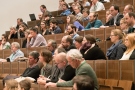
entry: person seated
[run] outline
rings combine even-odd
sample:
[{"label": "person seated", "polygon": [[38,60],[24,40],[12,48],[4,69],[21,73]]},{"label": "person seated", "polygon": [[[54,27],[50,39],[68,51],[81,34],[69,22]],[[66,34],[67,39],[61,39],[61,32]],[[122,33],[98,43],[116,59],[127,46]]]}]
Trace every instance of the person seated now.
[{"label": "person seated", "polygon": [[119,60],[135,60],[135,33],[129,33],[131,34],[127,34],[127,36],[125,38],[124,43],[127,48],[127,49],[124,53],[121,59]]},{"label": "person seated", "polygon": [[65,2],[65,0],[59,0],[59,3],[58,10],[63,10],[63,6],[62,6]]},{"label": "person seated", "polygon": [[5,59],[0,59],[1,62],[12,62],[16,61],[16,59],[20,57],[24,57],[24,53],[20,50],[20,44],[18,42],[14,42],[12,43],[11,44],[11,50],[12,54],[8,57]]},{"label": "person seated", "polygon": [[67,29],[67,33],[72,37],[73,41],[73,44],[75,39],[75,38],[79,36],[76,32],[76,26],[73,25],[73,24],[69,24],[71,25],[68,25]]},{"label": "person seated", "polygon": [[25,22],[24,23],[22,18],[17,18],[17,23],[16,30],[18,30],[20,25],[23,24],[28,28],[28,26]]},{"label": "person seated", "polygon": [[13,26],[11,26],[10,29],[10,34],[8,35],[8,39],[17,39],[18,38],[18,34],[16,28]]},{"label": "person seated", "polygon": [[43,14],[48,13],[50,18],[51,16],[52,18],[52,15],[50,11],[48,11],[45,5],[41,5],[40,8],[40,9]]},{"label": "person seated", "polygon": [[114,26],[112,25],[119,26],[120,25],[120,21],[123,17],[122,13],[121,15],[120,13],[119,6],[115,5],[112,5],[109,10],[110,10],[110,12],[113,17],[106,23],[105,24],[104,26]]},{"label": "person seated", "polygon": [[105,23],[109,22],[109,21],[113,16],[111,14],[110,10],[107,10],[106,13],[106,22]]},{"label": "person seated", "polygon": [[[67,18],[67,26],[70,24],[74,24],[72,25],[76,26],[77,30],[76,28],[76,32],[83,30],[84,28],[76,19],[74,15],[68,15]],[[66,30],[65,30],[66,33],[68,31]],[[65,28],[67,29],[67,27]]]},{"label": "person seated", "polygon": [[73,43],[73,38],[72,40],[71,36],[67,35],[65,37],[64,35],[61,41],[61,44],[58,46],[64,48],[66,50],[64,51],[69,51],[71,49],[76,49],[76,48]]},{"label": "person seated", "polygon": [[127,22],[126,22],[125,18],[122,18],[120,21],[120,27],[122,31],[124,34],[128,34],[129,29],[130,29]]},{"label": "person seated", "polygon": [[6,49],[10,49],[10,47],[11,49],[10,44],[7,40],[7,36],[4,34],[2,34],[2,42],[1,40],[0,50]]},{"label": "person seated", "polygon": [[[98,88],[98,83],[96,74],[90,65],[87,63],[86,62],[83,58],[82,55],[79,50],[75,49],[71,49],[73,50],[68,51],[66,57],[69,64],[70,65],[75,69],[76,69],[76,75],[74,76],[83,75],[88,75],[90,77],[94,80],[94,89],[97,90],[98,90],[99,86]],[[50,87],[72,87],[73,85],[73,79],[69,81],[62,81],[55,83],[50,82],[45,85],[45,88]]]},{"label": "person seated", "polygon": [[82,20],[82,15],[80,6],[77,5],[74,7],[75,17],[78,21],[80,21]]},{"label": "person seated", "polygon": [[87,0],[82,0],[82,5],[83,7],[90,6],[90,2]]},{"label": "person seated", "polygon": [[42,50],[39,57],[39,61],[43,64],[43,66],[40,73],[41,76],[47,77],[51,74],[52,66],[48,63],[52,61],[52,53],[48,50]]},{"label": "person seated", "polygon": [[18,84],[18,90],[30,90],[31,86],[31,82],[28,80],[27,79],[20,81]]},{"label": "person seated", "polygon": [[91,4],[90,12],[95,12],[103,10],[105,10],[104,4],[100,2],[97,0],[92,0],[92,6]]},{"label": "person seated", "polygon": [[90,77],[86,75],[77,75],[79,76],[75,76],[73,79],[73,84],[74,82],[73,86],[73,90],[94,90],[94,86],[95,88],[94,83],[94,82],[91,77]]},{"label": "person seated", "polygon": [[107,51],[106,55],[108,58],[108,60],[118,60],[122,58],[120,57],[122,57],[124,52],[126,51],[126,47],[123,43],[123,39],[122,41],[123,37],[123,35],[121,30],[117,29],[115,29],[111,31],[111,33],[110,37],[111,41],[113,44]]},{"label": "person seated", "polygon": [[7,80],[4,85],[4,89],[2,90],[18,90],[18,82],[16,80],[12,79],[8,80]]},{"label": "person seated", "polygon": [[85,30],[90,30],[92,28],[99,28],[102,24],[101,20],[98,20],[98,13],[94,12],[91,12],[89,15],[89,22],[84,29]]},{"label": "person seated", "polygon": [[94,36],[89,34],[84,36],[82,44],[83,44],[80,50],[81,54],[82,54],[84,59],[87,60],[96,60],[101,59],[105,60],[106,58],[104,52],[100,49],[96,43],[96,40]]},{"label": "person seated", "polygon": [[25,36],[25,34],[24,33],[27,28],[24,24],[20,24],[22,25],[19,25],[18,34],[18,38],[24,38]]},{"label": "person seated", "polygon": [[42,35],[38,33],[38,29],[34,27],[33,27],[31,28],[30,29],[30,34],[28,35],[27,42],[27,47],[33,47],[46,46],[47,44],[46,40],[45,39]]},{"label": "person seated", "polygon": [[57,46],[57,42],[55,40],[49,39],[47,45],[47,49],[52,52],[52,55],[54,55],[54,51],[56,50]]},{"label": "person seated", "polygon": [[63,11],[60,15],[61,16],[67,16],[71,14],[70,10],[67,3],[65,3],[62,5]]},{"label": "person seated", "polygon": [[39,59],[39,53],[37,51],[33,51],[29,53],[28,60],[28,64],[29,64],[28,68],[25,69],[25,70],[20,76],[8,75],[4,78],[3,79],[3,84],[4,84],[6,80],[19,78],[20,77],[30,77],[35,79],[36,81],[37,79],[38,78],[40,73],[40,69],[38,65],[37,64],[37,63]]},{"label": "person seated", "polygon": [[25,40],[24,38],[22,45],[22,48],[26,48],[27,46],[27,40],[28,36],[30,33],[31,32],[27,29],[24,33],[25,37],[24,36]]},{"label": "person seated", "polygon": [[47,28],[46,22],[44,21],[42,21],[40,25],[40,31],[39,29],[40,34],[44,36],[44,35],[48,35],[52,33],[50,32],[49,31]]},{"label": "person seated", "polygon": [[50,22],[50,26],[49,30],[51,33],[52,34],[58,34],[62,32],[59,26],[58,25],[57,20],[56,19],[52,19]]},{"label": "person seated", "polygon": [[134,12],[134,6],[130,4],[127,4],[124,8],[123,13],[124,17],[127,13],[131,12]]},{"label": "person seated", "polygon": [[89,21],[89,13],[90,13],[88,9],[89,8],[84,8],[82,12],[83,13],[82,16],[82,20],[80,20],[84,22],[85,21]]},{"label": "person seated", "polygon": [[79,50],[80,50],[82,46],[83,36],[79,36],[75,38],[75,43],[74,43],[76,48]]}]

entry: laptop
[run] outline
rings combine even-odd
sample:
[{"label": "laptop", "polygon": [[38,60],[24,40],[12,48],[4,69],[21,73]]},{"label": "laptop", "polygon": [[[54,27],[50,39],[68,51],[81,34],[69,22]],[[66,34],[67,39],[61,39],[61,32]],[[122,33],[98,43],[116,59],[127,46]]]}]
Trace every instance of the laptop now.
[{"label": "laptop", "polygon": [[35,14],[29,14],[31,21],[35,21],[36,19]]}]

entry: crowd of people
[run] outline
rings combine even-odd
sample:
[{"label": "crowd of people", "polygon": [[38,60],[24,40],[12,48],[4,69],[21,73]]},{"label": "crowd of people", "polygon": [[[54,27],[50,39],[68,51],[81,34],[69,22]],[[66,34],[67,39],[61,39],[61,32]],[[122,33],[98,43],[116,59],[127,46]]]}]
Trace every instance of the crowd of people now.
[{"label": "crowd of people", "polygon": [[[58,45],[56,41],[52,39],[47,40],[43,37],[46,35],[59,34],[63,31],[58,24],[62,22],[60,22],[52,15],[50,11],[48,11],[45,5],[41,5],[40,8],[41,11],[38,16],[40,21],[42,21],[35,26],[30,28],[29,29],[27,24],[20,18],[17,19],[17,26],[10,26],[10,32],[8,36],[4,34],[2,35],[1,40],[0,50],[11,49],[12,54],[8,57],[4,59],[0,59],[1,62],[15,62],[20,57],[24,57],[24,53],[19,49],[21,48],[44,47],[48,47],[39,52],[35,51],[30,52],[28,56],[28,60],[29,66],[20,76],[8,75],[3,79],[3,84],[6,90],[12,90],[14,87],[14,90],[30,90],[31,86],[31,81],[27,79],[18,82],[14,79],[21,77],[30,77],[34,79],[37,84],[46,86],[44,88],[51,87],[72,87],[73,85],[73,90],[98,90],[99,87],[96,74],[92,68],[85,60],[135,60],[135,17],[134,8],[131,4],[126,5],[123,11],[124,12],[120,11],[119,6],[115,5],[110,6],[109,10],[105,9],[104,4],[98,0],[91,0],[91,3],[87,0],[72,0],[74,1],[71,6],[64,1],[66,0],[59,0],[59,5],[58,10],[64,10],[60,15],[61,17],[66,16],[66,23],[65,21],[66,26],[64,31],[65,35],[61,38],[61,43]],[[93,28],[106,28],[112,26],[120,26],[120,29],[115,29],[111,30],[110,37],[106,38],[113,43],[111,47],[107,49],[106,53],[104,53],[97,43],[97,40],[94,35],[89,34],[85,34],[85,36],[81,36],[77,33],[86,30],[90,30]],[[106,10],[106,17],[105,15],[106,20],[104,24],[98,17],[98,11],[102,11],[100,10]],[[19,39],[21,38],[25,38],[21,46],[18,42],[13,42],[10,44],[7,39]],[[79,21],[83,22],[87,21],[88,22],[86,26],[83,26]],[[108,0],[104,0],[104,2],[111,2]],[[87,8],[89,5],[90,9]]]}]

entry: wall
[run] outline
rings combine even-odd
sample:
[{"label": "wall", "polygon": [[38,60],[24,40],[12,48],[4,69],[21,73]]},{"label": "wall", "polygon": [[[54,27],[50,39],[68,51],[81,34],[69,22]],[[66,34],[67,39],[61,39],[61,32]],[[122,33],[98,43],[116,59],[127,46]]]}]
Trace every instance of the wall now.
[{"label": "wall", "polygon": [[[34,13],[36,16],[36,18],[39,12],[40,12],[40,8],[39,8],[41,4],[45,4],[49,11],[54,11],[58,9],[58,4],[59,0],[3,0],[2,2],[1,0],[0,7],[0,12],[1,10],[0,17],[0,37],[1,35],[2,34],[6,32],[4,31],[8,31],[10,27],[11,26],[16,25],[16,19],[19,18],[24,18],[22,19],[26,22],[30,20],[29,15],[29,14]],[[67,4],[68,3],[72,1],[74,0],[66,0]]]}]

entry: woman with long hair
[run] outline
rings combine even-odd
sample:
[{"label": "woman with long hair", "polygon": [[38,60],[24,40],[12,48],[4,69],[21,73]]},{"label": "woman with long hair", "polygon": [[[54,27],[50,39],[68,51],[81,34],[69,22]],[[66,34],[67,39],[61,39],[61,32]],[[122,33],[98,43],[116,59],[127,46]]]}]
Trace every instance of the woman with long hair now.
[{"label": "woman with long hair", "polygon": [[39,31],[41,35],[48,35],[52,33],[50,32],[49,32],[48,28],[47,30],[46,22],[44,21],[42,21],[40,25],[40,31]]}]

